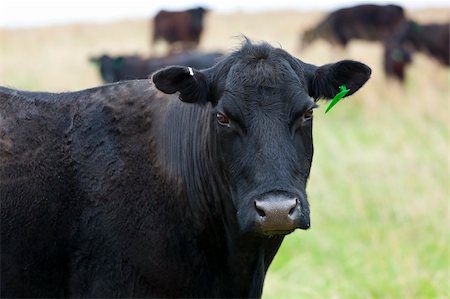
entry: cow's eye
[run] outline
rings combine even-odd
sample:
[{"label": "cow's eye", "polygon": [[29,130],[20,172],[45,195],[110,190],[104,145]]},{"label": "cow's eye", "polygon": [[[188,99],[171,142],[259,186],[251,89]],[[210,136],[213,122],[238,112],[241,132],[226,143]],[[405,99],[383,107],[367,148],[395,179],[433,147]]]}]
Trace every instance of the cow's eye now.
[{"label": "cow's eye", "polygon": [[303,116],[303,121],[305,122],[310,121],[313,117],[313,109],[311,109],[307,111]]},{"label": "cow's eye", "polygon": [[225,115],[221,113],[217,113],[216,116],[217,121],[220,125],[230,127],[230,119]]}]

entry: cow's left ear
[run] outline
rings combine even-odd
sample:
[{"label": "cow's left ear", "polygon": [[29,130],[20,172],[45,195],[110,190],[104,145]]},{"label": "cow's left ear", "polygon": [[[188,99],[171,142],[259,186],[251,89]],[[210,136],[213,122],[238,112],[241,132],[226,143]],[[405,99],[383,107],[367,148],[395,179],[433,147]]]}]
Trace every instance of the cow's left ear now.
[{"label": "cow's left ear", "polygon": [[181,101],[189,103],[206,103],[208,99],[208,88],[206,76],[201,72],[190,67],[172,66],[163,69],[153,74],[152,79],[157,89],[168,94],[172,94],[176,92],[180,93],[179,97]]},{"label": "cow's left ear", "polygon": [[349,91],[346,96],[348,96],[354,93],[363,86],[366,81],[370,78],[371,70],[367,65],[356,61],[348,60],[344,60],[333,64],[328,64],[310,69],[309,76],[307,76],[308,82],[308,90],[311,97],[315,99],[332,99],[336,94],[340,92],[340,86],[345,85]]}]

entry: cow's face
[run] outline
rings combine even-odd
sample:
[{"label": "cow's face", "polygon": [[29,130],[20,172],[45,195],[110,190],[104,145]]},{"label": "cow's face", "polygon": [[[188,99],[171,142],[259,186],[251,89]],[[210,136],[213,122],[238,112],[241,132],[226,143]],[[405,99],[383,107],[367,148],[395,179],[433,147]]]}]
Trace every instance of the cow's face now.
[{"label": "cow's face", "polygon": [[313,154],[312,129],[312,115],[316,104],[312,98],[331,98],[338,92],[340,84],[345,84],[353,92],[360,88],[370,76],[370,69],[361,63],[350,61],[345,61],[317,68],[297,60],[282,50],[264,44],[259,46],[247,45],[211,69],[202,72],[194,71],[188,68],[171,67],[154,74],[153,79],[157,88],[167,93],[180,92],[180,99],[186,102],[212,102],[212,124],[220,169],[229,185],[230,192],[240,228],[243,232],[253,232],[268,235],[289,233],[297,228],[307,229],[310,225],[309,206],[305,189],[310,170]]},{"label": "cow's face", "polygon": [[[258,231],[266,234],[287,233],[298,227],[306,229],[310,226],[309,209],[305,189],[310,170],[313,153],[312,132],[312,115],[316,104],[310,97],[302,81],[286,61],[278,61],[276,66],[267,61],[257,60],[250,64],[238,63],[232,66],[228,72],[220,97],[212,112],[217,134],[218,151],[224,172],[228,179],[240,226],[245,231]],[[260,72],[256,74],[258,67]]]}]

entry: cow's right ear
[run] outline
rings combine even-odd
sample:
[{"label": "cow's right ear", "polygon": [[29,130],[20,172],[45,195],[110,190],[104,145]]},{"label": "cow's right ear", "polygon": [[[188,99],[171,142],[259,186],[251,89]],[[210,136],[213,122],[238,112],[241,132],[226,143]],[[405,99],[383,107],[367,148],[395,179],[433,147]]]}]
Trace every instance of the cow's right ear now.
[{"label": "cow's right ear", "polygon": [[179,97],[181,101],[189,103],[206,103],[208,100],[208,86],[206,76],[201,72],[190,67],[172,66],[163,69],[153,74],[152,79],[157,89],[167,94],[172,94],[176,92],[180,93]]}]

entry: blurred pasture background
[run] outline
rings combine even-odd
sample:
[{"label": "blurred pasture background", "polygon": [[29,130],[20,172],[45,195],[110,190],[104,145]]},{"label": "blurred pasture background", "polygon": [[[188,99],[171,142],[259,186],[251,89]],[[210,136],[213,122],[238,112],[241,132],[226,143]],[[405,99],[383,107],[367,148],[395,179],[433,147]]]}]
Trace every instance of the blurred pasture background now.
[{"label": "blurred pasture background", "polygon": [[[346,50],[330,46],[326,41],[317,41],[303,52],[299,50],[299,41],[301,32],[319,21],[327,12],[280,11],[253,13],[240,12],[225,14],[211,11],[206,16],[200,49],[206,51],[229,51],[239,46],[241,33],[256,41],[263,40],[282,47],[297,57],[307,62],[321,64],[347,58],[359,60],[372,67],[372,77],[360,92],[338,105],[324,116],[325,102],[315,113],[314,133],[315,143],[315,156],[308,188],[311,207],[312,227],[309,231],[297,231],[286,238],[267,275],[262,298],[449,298],[449,137],[450,71],[423,54],[414,54],[414,61],[407,71],[404,85],[386,79],[383,73],[382,44],[373,42],[352,41]],[[102,84],[97,69],[88,60],[90,56],[103,54],[137,54],[148,56],[150,52],[151,19],[136,19],[102,23],[84,23],[21,29],[0,29],[0,85],[35,91],[67,91],[82,89]],[[406,10],[407,15],[420,22],[449,22],[450,9]]]}]

